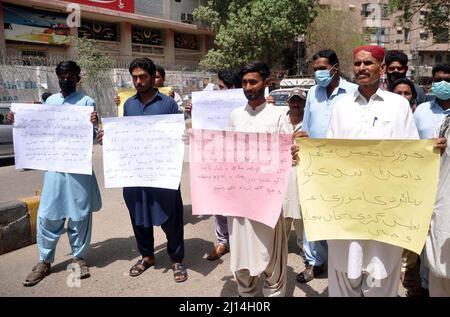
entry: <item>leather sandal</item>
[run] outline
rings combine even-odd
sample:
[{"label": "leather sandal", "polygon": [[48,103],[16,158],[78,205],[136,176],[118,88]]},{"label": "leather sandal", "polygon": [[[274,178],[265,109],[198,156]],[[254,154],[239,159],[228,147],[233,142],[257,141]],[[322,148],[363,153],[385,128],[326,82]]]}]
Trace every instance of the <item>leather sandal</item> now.
[{"label": "leather sandal", "polygon": [[186,281],[188,277],[186,267],[181,263],[173,263],[173,270],[174,278],[175,282],[180,283]]},{"label": "leather sandal", "polygon": [[229,247],[226,246],[222,244],[219,244],[214,247],[214,248],[208,255],[206,259],[210,261],[218,260],[220,258],[224,255],[228,253],[229,253]]},{"label": "leather sandal", "polygon": [[74,258],[72,261],[72,263],[78,265],[80,269],[80,273],[79,277],[80,279],[84,279],[89,277],[91,276],[89,270],[89,269],[85,260],[81,258]]},{"label": "leather sandal", "polygon": [[144,259],[140,259],[130,268],[129,273],[130,276],[135,277],[140,275],[146,270],[152,266],[154,265],[154,261],[153,261],[150,263],[144,260]]},{"label": "leather sandal", "polygon": [[23,285],[27,287],[36,285],[38,283],[43,279],[50,274],[51,263],[39,262],[26,277],[25,281],[23,281]]}]

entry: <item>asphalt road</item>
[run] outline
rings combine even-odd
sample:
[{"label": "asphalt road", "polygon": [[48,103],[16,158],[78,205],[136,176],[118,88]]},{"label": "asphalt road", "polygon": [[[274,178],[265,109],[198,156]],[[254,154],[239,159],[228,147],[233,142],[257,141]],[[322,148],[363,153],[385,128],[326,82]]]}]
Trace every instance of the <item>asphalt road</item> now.
[{"label": "asphalt road", "polygon": [[[205,259],[206,253],[210,251],[215,243],[214,220],[211,216],[198,217],[192,215],[189,182],[189,163],[184,163],[181,187],[184,206],[185,238],[185,263],[188,269],[189,279],[183,283],[175,283],[170,266],[170,260],[166,251],[166,241],[164,233],[159,227],[155,227],[155,248],[156,264],[138,277],[129,277],[128,269],[139,259],[127,209],[123,202],[121,189],[105,189],[103,185],[102,154],[100,145],[94,145],[93,163],[102,193],[103,206],[102,210],[94,214],[92,240],[92,249],[87,259],[92,277],[81,281],[81,285],[73,285],[70,272],[66,270],[71,260],[70,246],[66,234],[62,236],[57,247],[55,261],[50,275],[34,287],[23,287],[21,283],[38,260],[38,252],[36,244],[0,256],[0,296],[66,296],[70,297],[85,296],[163,296],[183,297],[238,296],[236,283],[229,269],[229,253],[219,260],[212,262]],[[42,171],[28,171],[15,170],[12,160],[0,162],[0,202],[33,195],[36,191],[41,190],[43,175]],[[296,283],[296,276],[304,267],[296,245],[294,231],[289,241],[287,296],[302,297],[321,297],[328,296],[326,274],[306,284]],[[399,293],[404,297],[404,289],[400,288]]]}]

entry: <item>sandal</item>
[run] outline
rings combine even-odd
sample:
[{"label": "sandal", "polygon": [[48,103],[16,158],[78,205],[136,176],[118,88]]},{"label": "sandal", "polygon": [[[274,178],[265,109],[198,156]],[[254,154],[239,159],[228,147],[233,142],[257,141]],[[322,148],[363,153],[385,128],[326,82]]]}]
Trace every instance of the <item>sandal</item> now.
[{"label": "sandal", "polygon": [[72,261],[72,263],[78,265],[80,271],[79,272],[79,278],[82,279],[88,278],[91,276],[89,270],[89,269],[85,260],[81,258],[74,258]]},{"label": "sandal", "polygon": [[305,270],[297,275],[297,281],[300,283],[306,283],[312,280],[316,277],[324,273],[324,267],[323,265],[319,266],[313,266],[307,265],[309,266],[306,266]]},{"label": "sandal", "polygon": [[218,260],[218,259],[229,252],[229,247],[222,244],[217,244],[212,251],[208,254],[206,259],[210,261]]},{"label": "sandal", "polygon": [[186,268],[182,263],[174,263],[173,266],[174,278],[175,282],[180,283],[186,281],[188,277],[187,273]]},{"label": "sandal", "polygon": [[139,276],[141,274],[146,270],[155,264],[154,263],[154,262],[149,263],[143,259],[140,259],[131,267],[129,271],[129,275],[133,277]]}]

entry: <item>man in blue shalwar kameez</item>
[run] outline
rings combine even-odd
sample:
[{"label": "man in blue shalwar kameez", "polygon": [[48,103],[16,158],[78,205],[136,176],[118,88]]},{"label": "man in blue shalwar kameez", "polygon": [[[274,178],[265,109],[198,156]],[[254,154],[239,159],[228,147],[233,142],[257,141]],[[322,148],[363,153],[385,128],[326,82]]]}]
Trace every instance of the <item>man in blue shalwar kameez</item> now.
[{"label": "man in blue shalwar kameez", "polygon": [[[139,252],[143,258],[130,268],[129,274],[134,277],[142,274],[145,270],[154,265],[154,247],[153,226],[161,226],[167,237],[167,251],[172,262],[175,282],[183,282],[188,278],[186,268],[182,263],[184,256],[184,239],[183,206],[180,189],[176,190],[150,187],[124,187],[123,196],[129,212]],[[173,114],[179,113],[178,106],[174,99],[160,93],[155,87],[156,67],[152,60],[145,58],[138,58],[133,61],[129,68],[137,94],[126,101],[124,105],[124,116],[158,115]],[[102,143],[103,131],[100,131],[98,137],[100,143]]]},{"label": "man in blue shalwar kameez", "polygon": [[[39,262],[28,275],[23,283],[24,286],[32,286],[37,284],[50,273],[51,264],[54,260],[57,242],[64,231],[64,225],[67,218],[67,232],[72,251],[73,259],[72,263],[78,266],[79,278],[88,278],[90,274],[85,259],[90,247],[92,223],[92,212],[100,210],[102,204],[101,197],[95,174],[87,175],[46,171],[44,178],[44,184],[37,216],[37,241],[40,257]],[[81,68],[73,61],[65,61],[57,64],[56,71],[59,81],[61,92],[50,96],[45,103],[51,105],[62,105],[95,106],[95,101],[91,98],[76,90],[76,86],[80,79]],[[97,121],[97,114],[95,110],[91,115],[91,121],[94,125]],[[9,112],[8,118],[10,122],[14,122],[14,114]]]}]

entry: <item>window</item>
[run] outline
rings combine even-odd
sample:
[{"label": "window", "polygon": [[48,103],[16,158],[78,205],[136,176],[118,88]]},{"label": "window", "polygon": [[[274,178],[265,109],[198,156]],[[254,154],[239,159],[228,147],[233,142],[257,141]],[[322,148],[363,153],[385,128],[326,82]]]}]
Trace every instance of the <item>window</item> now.
[{"label": "window", "polygon": [[181,21],[185,23],[192,23],[193,21],[193,15],[190,13],[181,13]]},{"label": "window", "polygon": [[424,30],[420,31],[420,39],[423,40],[427,40],[428,38],[428,32]]},{"label": "window", "polygon": [[445,27],[438,27],[432,30],[434,38],[434,39],[436,43],[448,43],[449,41],[449,29]]},{"label": "window", "polygon": [[364,3],[363,5],[362,3],[362,7],[361,14],[362,16],[367,17],[371,14],[371,10],[370,12],[369,7],[370,3]]},{"label": "window", "polygon": [[404,32],[404,41],[405,43],[409,43],[410,41],[410,31],[409,29],[405,29]]},{"label": "window", "polygon": [[133,25],[132,28],[132,43],[140,44],[153,45],[157,45],[162,46],[162,34],[161,30],[142,27]]},{"label": "window", "polygon": [[383,19],[388,19],[389,17],[389,5],[387,4],[383,4],[381,10],[381,15]]},{"label": "window", "polygon": [[438,54],[435,56],[435,61],[436,65],[438,63],[442,63],[443,61],[443,56]]},{"label": "window", "polygon": [[113,23],[102,22],[98,21],[82,20],[81,22],[81,26],[78,30],[78,36],[91,39],[107,41],[119,41],[118,25]]},{"label": "window", "polygon": [[447,54],[446,58],[448,63],[450,63],[450,54]]}]

